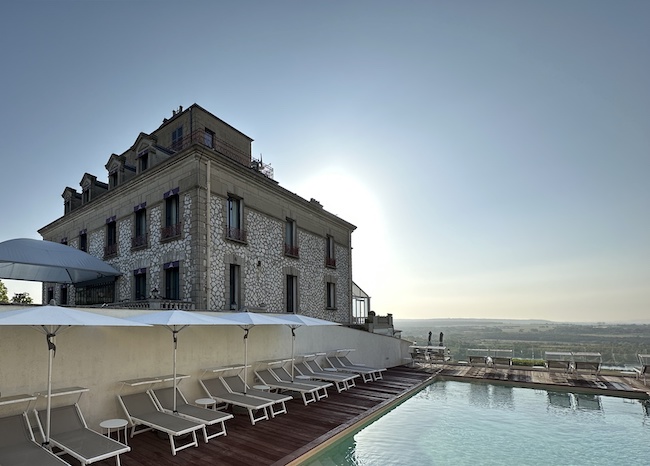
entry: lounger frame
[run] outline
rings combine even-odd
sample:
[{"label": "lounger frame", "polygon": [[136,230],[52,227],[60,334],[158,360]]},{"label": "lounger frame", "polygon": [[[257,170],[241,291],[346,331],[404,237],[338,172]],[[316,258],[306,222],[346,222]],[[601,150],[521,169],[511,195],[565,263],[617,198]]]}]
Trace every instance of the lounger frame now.
[{"label": "lounger frame", "polygon": [[[190,447],[198,447],[198,443],[196,431],[205,429],[205,424],[194,422],[176,415],[166,413],[159,410],[155,402],[149,393],[144,392],[128,395],[117,395],[120,403],[132,427],[131,432],[131,438],[138,434],[153,430],[157,430],[166,433],[168,436],[172,453],[175,456],[177,452]],[[129,410],[127,405],[138,402],[146,403],[149,409],[142,413],[138,414],[134,413],[133,410]],[[190,434],[191,438],[189,442],[177,447],[174,438],[186,435]],[[180,428],[171,427],[172,423],[184,427]],[[145,426],[138,430],[137,426]]]},{"label": "lounger frame", "polygon": [[[127,445],[123,444],[89,428],[78,404],[70,404],[51,409],[51,421],[50,444],[78,460],[83,465],[89,464],[109,458],[115,457],[117,466],[121,465],[120,454],[129,452],[131,448]],[[33,409],[41,436],[45,441],[45,430],[43,425],[46,418],[46,411]]]},{"label": "lounger frame", "polygon": [[[232,414],[192,405],[188,403],[185,397],[177,386],[177,398],[176,413],[173,412],[173,402],[168,399],[173,396],[173,386],[168,388],[150,389],[149,392],[160,410],[170,414],[176,414],[192,421],[205,424],[203,431],[204,439],[206,444],[212,438],[227,435],[225,421],[234,418]],[[209,434],[208,427],[212,428]]]},{"label": "lounger frame", "polygon": [[200,384],[207,396],[227,406],[237,406],[247,410],[251,424],[254,425],[260,421],[270,419],[267,408],[274,404],[274,402],[231,392],[227,386],[220,377],[215,377],[208,379],[199,379]]}]

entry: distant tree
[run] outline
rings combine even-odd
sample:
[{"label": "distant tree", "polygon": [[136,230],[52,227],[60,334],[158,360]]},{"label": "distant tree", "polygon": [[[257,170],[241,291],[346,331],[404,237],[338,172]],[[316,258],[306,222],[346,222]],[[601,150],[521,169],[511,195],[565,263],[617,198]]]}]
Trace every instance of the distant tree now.
[{"label": "distant tree", "polygon": [[33,300],[29,295],[29,293],[15,293],[12,299],[12,303],[17,304],[33,304]]},{"label": "distant tree", "polygon": [[8,293],[6,285],[0,280],[0,303],[9,303],[8,296],[7,292]]}]

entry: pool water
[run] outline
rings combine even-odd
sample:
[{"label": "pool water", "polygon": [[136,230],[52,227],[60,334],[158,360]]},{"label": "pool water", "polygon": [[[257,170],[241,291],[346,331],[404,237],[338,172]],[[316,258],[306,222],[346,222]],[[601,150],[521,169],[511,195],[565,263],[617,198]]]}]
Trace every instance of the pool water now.
[{"label": "pool water", "polygon": [[311,466],[352,465],[604,465],[648,464],[650,460],[650,419],[647,405],[640,401],[606,396],[572,394],[497,385],[444,381],[439,381],[428,386],[371,424],[304,463]]}]

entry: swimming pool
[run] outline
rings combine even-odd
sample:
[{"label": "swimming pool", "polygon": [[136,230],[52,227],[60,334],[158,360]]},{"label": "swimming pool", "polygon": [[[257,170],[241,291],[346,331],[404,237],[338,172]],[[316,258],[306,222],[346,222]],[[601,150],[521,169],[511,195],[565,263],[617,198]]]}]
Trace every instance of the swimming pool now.
[{"label": "swimming pool", "polygon": [[439,381],[428,386],[366,427],[303,463],[312,466],[352,465],[599,465],[642,464],[650,459],[650,419],[642,401],[605,396],[572,394],[497,385],[448,381]]}]

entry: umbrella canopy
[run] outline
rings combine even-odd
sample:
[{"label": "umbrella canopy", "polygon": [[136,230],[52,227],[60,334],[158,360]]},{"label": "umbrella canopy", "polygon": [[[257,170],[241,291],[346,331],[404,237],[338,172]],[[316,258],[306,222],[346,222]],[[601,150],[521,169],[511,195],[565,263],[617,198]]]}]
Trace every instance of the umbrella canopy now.
[{"label": "umbrella canopy", "polygon": [[114,277],[122,274],[114,268],[101,260],[81,250],[58,243],[33,239],[22,238],[9,240],[0,243],[0,278],[20,280],[61,283],[78,283],[105,277]]},{"label": "umbrella canopy", "polygon": [[55,337],[63,330],[72,326],[148,326],[145,324],[71,308],[49,305],[45,306],[37,306],[24,309],[4,312],[0,312],[0,326],[29,326],[45,334],[49,353],[48,365],[46,434],[45,443],[49,444],[50,434],[50,425],[52,378],[52,364],[56,350]]},{"label": "umbrella canopy", "polygon": [[220,317],[231,322],[229,325],[237,325],[245,331],[244,338],[244,347],[245,353],[244,366],[244,377],[245,393],[246,391],[247,382],[248,352],[247,348],[248,342],[248,335],[251,328],[257,325],[278,325],[282,323],[273,317],[262,314],[245,311],[240,312],[220,314]]},{"label": "umbrella canopy", "polygon": [[173,412],[177,412],[177,377],[176,360],[178,341],[178,333],[190,325],[232,325],[230,321],[221,318],[217,316],[208,316],[194,312],[190,312],[179,310],[170,310],[168,311],[151,312],[131,317],[127,320],[158,326],[163,326],[172,332],[173,344]]},{"label": "umbrella canopy", "polygon": [[340,324],[326,320],[311,317],[298,314],[283,314],[275,316],[275,319],[288,326],[291,328],[292,335],[291,368],[291,376],[293,381],[295,372],[294,365],[294,361],[295,353],[294,355],[295,339],[295,329],[301,326],[317,326],[340,325]]}]

